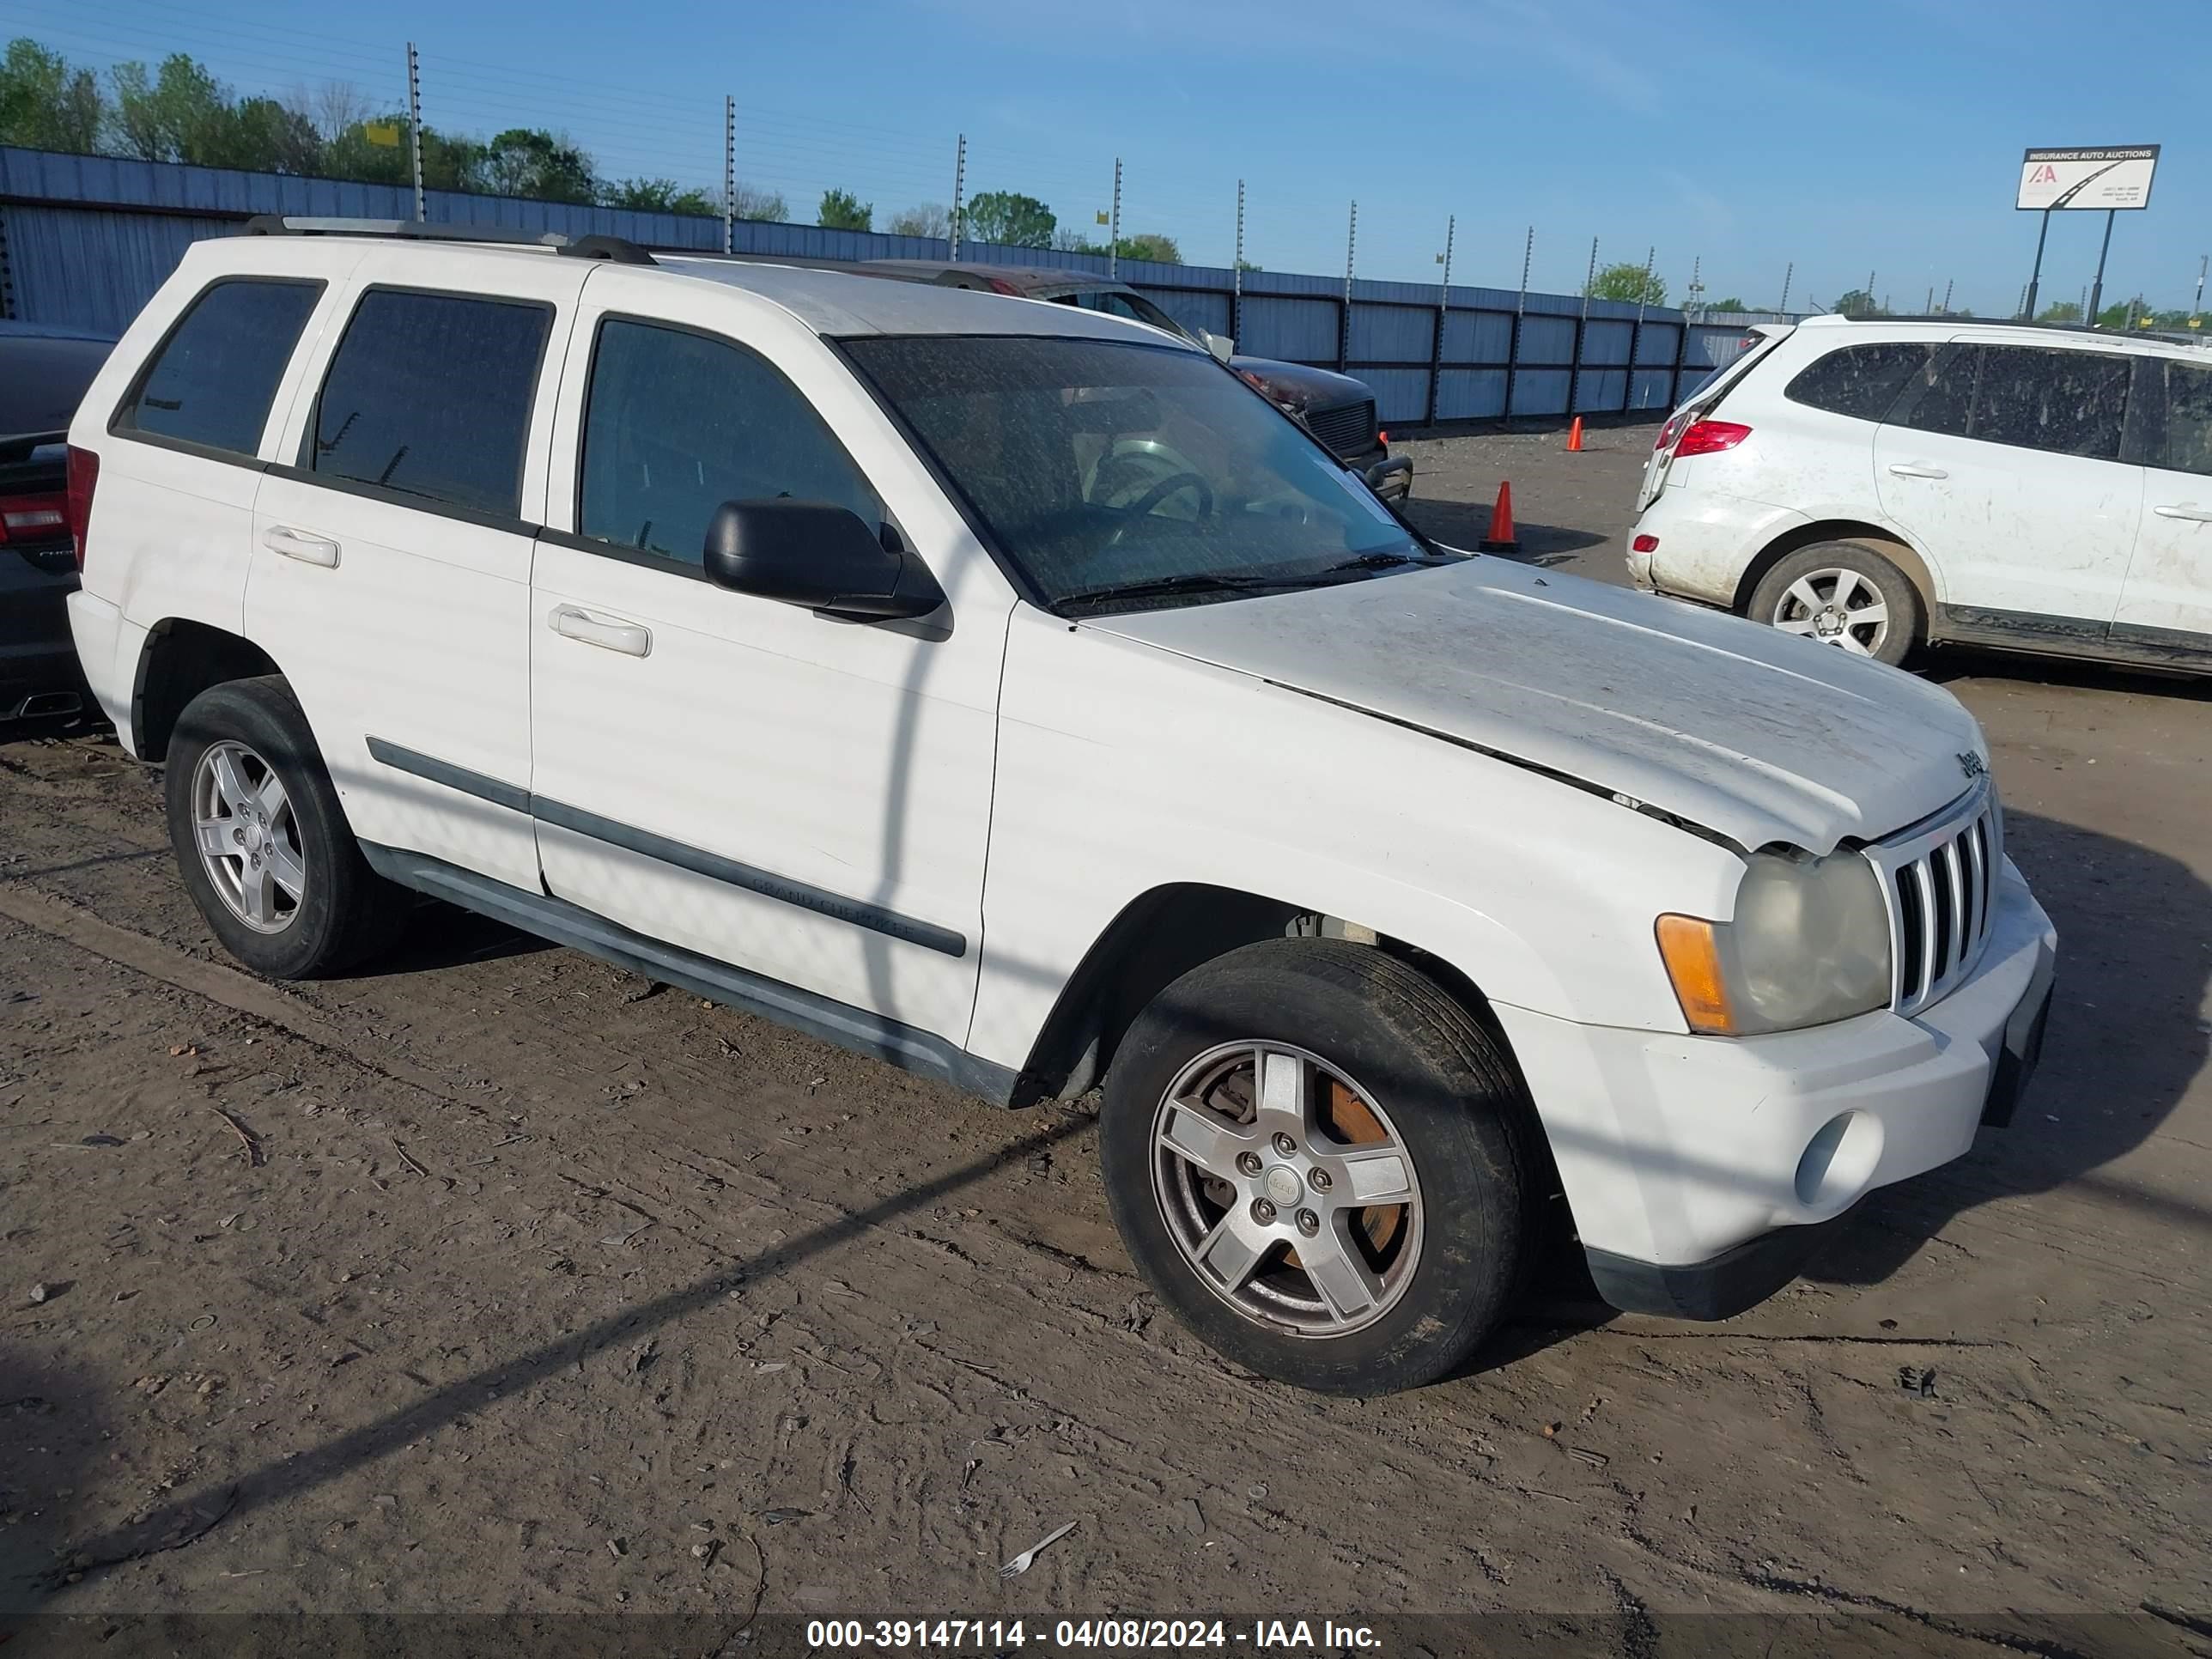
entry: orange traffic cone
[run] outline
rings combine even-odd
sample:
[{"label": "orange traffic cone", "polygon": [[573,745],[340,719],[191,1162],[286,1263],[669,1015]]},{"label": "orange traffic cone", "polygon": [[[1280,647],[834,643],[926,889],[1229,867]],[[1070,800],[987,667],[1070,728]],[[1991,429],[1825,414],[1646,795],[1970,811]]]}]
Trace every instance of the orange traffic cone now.
[{"label": "orange traffic cone", "polygon": [[1568,453],[1579,453],[1584,449],[1583,417],[1577,416],[1572,418],[1565,447]]},{"label": "orange traffic cone", "polygon": [[1510,482],[1501,481],[1491,517],[1487,533],[1479,543],[1479,549],[1483,552],[1511,553],[1519,551],[1519,544],[1513,520]]}]

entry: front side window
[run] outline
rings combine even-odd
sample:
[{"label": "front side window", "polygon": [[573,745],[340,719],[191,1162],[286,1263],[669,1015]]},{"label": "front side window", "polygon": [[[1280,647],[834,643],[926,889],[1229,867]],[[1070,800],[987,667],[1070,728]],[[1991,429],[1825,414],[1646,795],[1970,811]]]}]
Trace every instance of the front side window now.
[{"label": "front side window", "polygon": [[196,300],[162,344],[112,424],[115,430],[137,432],[246,457],[256,453],[279,381],[325,285],[319,282],[228,278],[212,285]]},{"label": "front side window", "polygon": [[1799,372],[1784,389],[1790,400],[1828,412],[1880,422],[1916,371],[1924,370],[1936,348],[1931,342],[1886,342],[1847,346],[1833,350]]},{"label": "front side window", "polygon": [[1424,548],[1361,483],[1296,425],[1205,356],[1174,347],[1065,337],[921,337],[851,340],[847,350],[933,456],[1002,553],[1048,604],[1158,603],[1356,579],[1425,561]]},{"label": "front side window", "polygon": [[372,289],[363,297],[332,360],[318,404],[306,464],[318,475],[385,489],[430,502],[506,517],[519,513],[523,463],[537,380],[551,319],[551,309],[541,304],[397,289]]},{"label": "front side window", "polygon": [[874,529],[885,516],[880,501],[805,396],[768,361],[734,343],[673,328],[610,318],[599,329],[585,412],[577,522],[581,535],[696,566],[702,563],[706,532],[722,502],[789,498],[846,506]]},{"label": "front side window", "polygon": [[2212,476],[2212,369],[2174,362],[2154,366],[2163,369],[2164,390],[2163,420],[2146,460],[2148,465],[2161,469]]}]

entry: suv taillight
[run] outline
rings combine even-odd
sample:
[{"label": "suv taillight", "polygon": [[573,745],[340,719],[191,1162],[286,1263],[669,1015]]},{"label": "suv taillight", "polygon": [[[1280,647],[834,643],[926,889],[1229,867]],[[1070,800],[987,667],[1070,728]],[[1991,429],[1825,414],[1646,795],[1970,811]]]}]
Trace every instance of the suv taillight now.
[{"label": "suv taillight", "polygon": [[1752,428],[1735,422],[1699,419],[1683,431],[1675,447],[1674,453],[1677,459],[1729,450],[1736,447],[1751,434]]},{"label": "suv taillight", "polygon": [[66,482],[64,512],[78,569],[82,572],[86,562],[88,521],[100,468],[98,453],[70,445],[66,453]]},{"label": "suv taillight", "polygon": [[1679,411],[1670,417],[1663,426],[1655,442],[1655,451],[1664,452],[1671,448],[1692,417],[1690,411]]}]

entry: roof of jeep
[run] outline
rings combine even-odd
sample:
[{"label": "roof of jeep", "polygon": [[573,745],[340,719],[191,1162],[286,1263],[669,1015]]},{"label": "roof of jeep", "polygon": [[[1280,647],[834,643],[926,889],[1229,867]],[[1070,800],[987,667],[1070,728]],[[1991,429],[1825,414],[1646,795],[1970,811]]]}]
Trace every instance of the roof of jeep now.
[{"label": "roof of jeep", "polygon": [[676,276],[738,288],[780,304],[818,332],[833,337],[937,333],[1048,335],[1162,342],[1159,331],[1109,314],[969,289],[746,258],[727,259],[656,253],[655,267]]},{"label": "roof of jeep", "polygon": [[526,232],[475,227],[422,227],[386,222],[263,217],[252,221],[246,237],[214,239],[197,244],[187,257],[237,269],[255,264],[256,244],[263,234],[407,250],[407,257],[427,263],[426,278],[440,261],[459,255],[538,259],[570,255],[605,260],[628,276],[705,282],[745,291],[777,305],[817,333],[836,337],[927,334],[981,334],[1070,337],[1133,341],[1197,350],[1184,342],[1164,341],[1159,331],[1110,314],[934,283],[893,281],[799,259],[782,263],[771,257],[652,252],[605,238],[534,237]]}]

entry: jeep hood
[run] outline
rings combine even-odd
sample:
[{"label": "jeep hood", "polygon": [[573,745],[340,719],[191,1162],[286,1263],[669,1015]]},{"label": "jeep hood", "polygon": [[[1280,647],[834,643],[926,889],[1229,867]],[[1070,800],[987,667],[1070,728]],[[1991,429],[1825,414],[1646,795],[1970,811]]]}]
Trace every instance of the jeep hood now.
[{"label": "jeep hood", "polygon": [[1938,810],[1961,793],[1987,757],[1979,726],[1948,692],[1836,647],[1655,596],[1484,557],[1312,590],[1092,619],[1081,624],[1381,717],[1659,810],[1750,850],[1776,842],[1823,854],[1844,839],[1878,840]]}]

